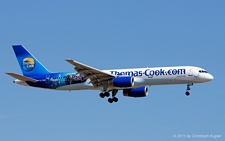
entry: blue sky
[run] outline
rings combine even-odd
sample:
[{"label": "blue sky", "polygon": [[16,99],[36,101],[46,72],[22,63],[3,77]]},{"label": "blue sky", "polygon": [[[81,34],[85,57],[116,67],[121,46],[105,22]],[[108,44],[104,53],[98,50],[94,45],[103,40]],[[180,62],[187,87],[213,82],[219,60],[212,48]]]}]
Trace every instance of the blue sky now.
[{"label": "blue sky", "polygon": [[[196,138],[183,138],[179,139],[172,137],[179,134],[190,135],[207,135],[214,134],[223,135],[216,140],[225,140],[224,82],[225,74],[224,75],[225,43],[225,16],[224,1],[197,1],[99,1],[74,1],[70,0],[58,1],[34,1],[22,0],[20,1],[1,1],[0,8],[0,36],[1,46],[0,59],[1,63],[0,72],[1,80],[0,99],[0,141],[47,141],[52,140],[56,141],[89,140],[97,141],[102,140],[112,141],[117,140],[141,141],[158,140],[196,140]],[[133,98],[123,97],[121,92],[118,93],[119,103],[109,104],[106,99],[101,99],[98,91],[55,91],[25,87],[13,84],[13,79],[5,74],[6,71],[21,73],[12,49],[12,44],[22,44],[51,71],[73,71],[73,67],[64,59],[73,59],[96,68],[101,69],[166,66],[189,65],[198,66],[204,68],[213,75],[215,79],[208,83],[193,85],[190,97],[185,96],[186,85],[156,86],[149,87],[149,95],[145,98]],[[206,141],[216,139],[210,138],[200,139]]]}]

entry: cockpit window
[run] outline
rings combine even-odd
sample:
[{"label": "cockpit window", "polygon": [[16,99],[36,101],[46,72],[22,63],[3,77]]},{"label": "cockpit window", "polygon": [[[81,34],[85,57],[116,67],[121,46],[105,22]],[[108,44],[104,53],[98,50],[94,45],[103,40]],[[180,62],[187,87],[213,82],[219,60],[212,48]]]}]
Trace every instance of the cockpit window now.
[{"label": "cockpit window", "polygon": [[200,73],[209,73],[207,71],[203,70],[199,70]]}]

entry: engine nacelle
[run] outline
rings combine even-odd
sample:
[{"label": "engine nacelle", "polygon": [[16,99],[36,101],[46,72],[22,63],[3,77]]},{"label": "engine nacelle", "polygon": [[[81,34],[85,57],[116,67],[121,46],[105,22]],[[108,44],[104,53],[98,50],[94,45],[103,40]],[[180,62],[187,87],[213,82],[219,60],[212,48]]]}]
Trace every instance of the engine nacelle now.
[{"label": "engine nacelle", "polygon": [[123,90],[123,94],[124,96],[135,97],[144,97],[148,95],[148,87],[144,86],[141,87],[129,89],[125,89]]},{"label": "engine nacelle", "polygon": [[134,78],[129,76],[125,76],[123,77],[119,77],[115,78],[110,81],[109,82],[109,86],[114,87],[133,87],[134,85]]}]

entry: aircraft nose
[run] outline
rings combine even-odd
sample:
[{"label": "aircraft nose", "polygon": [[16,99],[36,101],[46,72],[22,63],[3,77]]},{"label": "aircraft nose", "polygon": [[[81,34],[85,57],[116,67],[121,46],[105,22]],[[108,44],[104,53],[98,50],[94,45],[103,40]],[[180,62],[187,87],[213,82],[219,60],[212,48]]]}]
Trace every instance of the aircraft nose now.
[{"label": "aircraft nose", "polygon": [[214,79],[214,77],[210,74],[208,74],[207,79],[210,81]]}]

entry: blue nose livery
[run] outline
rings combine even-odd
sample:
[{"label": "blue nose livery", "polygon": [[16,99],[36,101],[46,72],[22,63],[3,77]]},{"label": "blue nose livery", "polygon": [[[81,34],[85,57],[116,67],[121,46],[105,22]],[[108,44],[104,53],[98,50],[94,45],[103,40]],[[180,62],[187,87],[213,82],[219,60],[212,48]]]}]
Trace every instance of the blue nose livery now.
[{"label": "blue nose livery", "polygon": [[47,70],[26,48],[21,45],[12,45],[13,49],[17,59],[23,75],[18,74],[9,72],[5,72],[12,77],[17,79],[12,82],[21,85],[49,89],[70,91],[73,90],[99,90],[101,91],[99,95],[102,98],[112,96],[108,100],[109,103],[118,102],[118,98],[116,96],[118,91],[121,90],[124,96],[131,97],[144,97],[148,95],[148,86],[160,85],[179,84],[186,84],[187,88],[185,93],[188,97],[190,94],[190,86],[199,83],[208,82],[214,79],[212,75],[207,72],[206,70],[199,67],[191,66],[180,66],[164,67],[142,68],[121,69],[107,70],[100,70],[81,63],[73,60],[65,60],[69,63],[75,67],[76,72],[61,72],[53,73]]}]

